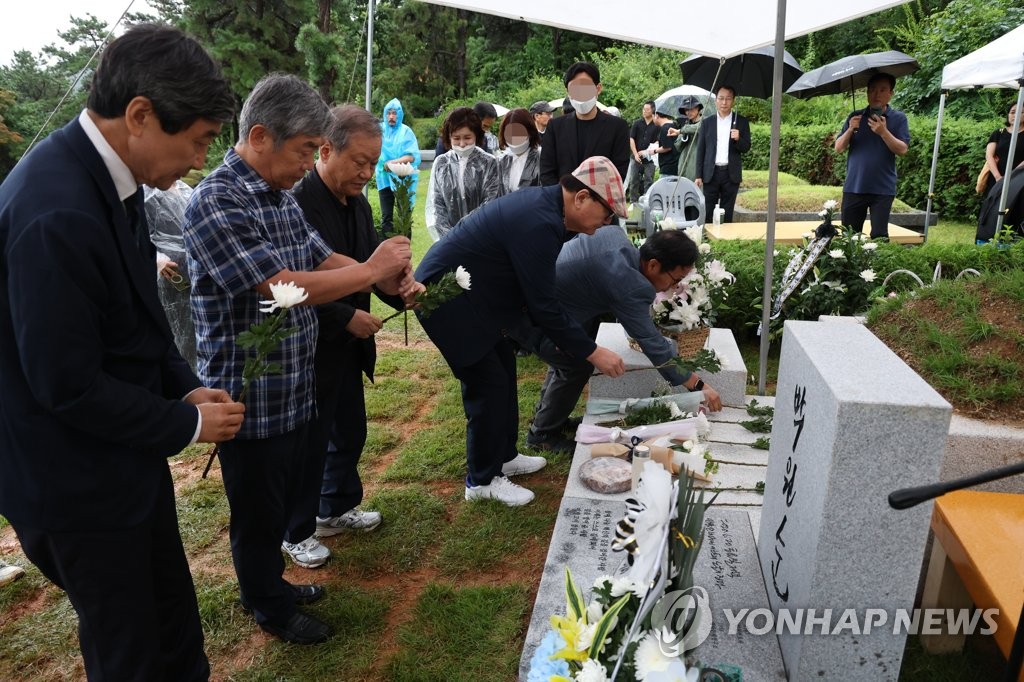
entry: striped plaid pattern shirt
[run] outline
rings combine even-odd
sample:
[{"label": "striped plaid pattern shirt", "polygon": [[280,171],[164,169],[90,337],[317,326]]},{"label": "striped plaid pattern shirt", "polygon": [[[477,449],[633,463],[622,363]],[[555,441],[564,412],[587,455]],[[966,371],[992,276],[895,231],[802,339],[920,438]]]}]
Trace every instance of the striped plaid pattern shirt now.
[{"label": "striped plaid pattern shirt", "polygon": [[[242,389],[242,371],[248,354],[235,343],[239,334],[266,317],[259,310],[260,297],[255,287],[281,270],[311,271],[333,253],[307,221],[290,192],[275,190],[231,148],[220,165],[194,191],[185,213],[183,231],[189,271],[192,277],[191,305],[197,340],[198,375],[205,385],[223,389],[237,399]],[[265,376],[252,384],[246,396],[246,413],[238,438],[259,439],[284,434],[309,421],[315,413],[313,361],[318,329],[313,306],[297,306],[288,312],[288,324],[297,328],[267,360],[281,365],[284,372]]]}]

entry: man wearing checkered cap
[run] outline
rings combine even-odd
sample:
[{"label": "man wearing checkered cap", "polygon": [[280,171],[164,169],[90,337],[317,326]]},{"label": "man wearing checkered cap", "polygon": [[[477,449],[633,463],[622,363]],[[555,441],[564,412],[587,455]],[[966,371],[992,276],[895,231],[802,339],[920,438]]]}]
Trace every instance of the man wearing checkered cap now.
[{"label": "man wearing checkered cap", "polygon": [[431,247],[416,272],[416,280],[428,285],[461,265],[471,274],[471,289],[441,306],[428,317],[421,316],[422,325],[460,382],[467,421],[466,453],[467,457],[466,500],[492,498],[514,507],[531,502],[534,493],[509,481],[507,477],[535,472],[546,464],[546,459],[518,454],[518,401],[515,350],[509,331],[522,324],[524,312],[569,356],[586,360],[603,373],[619,377],[625,369],[620,356],[598,345],[566,313],[555,293],[555,262],[563,244],[578,233],[590,234],[627,212],[620,174],[606,157],[586,159],[573,173],[564,175],[556,186],[525,188],[484,205],[460,221],[452,231]]}]

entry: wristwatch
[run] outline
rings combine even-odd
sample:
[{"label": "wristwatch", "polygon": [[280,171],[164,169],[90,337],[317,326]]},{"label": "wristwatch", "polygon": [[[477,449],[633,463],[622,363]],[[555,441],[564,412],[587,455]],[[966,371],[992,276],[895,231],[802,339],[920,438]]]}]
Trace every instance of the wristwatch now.
[{"label": "wristwatch", "polygon": [[689,389],[691,393],[692,392],[698,391],[702,390],[705,384],[703,380],[702,379],[698,379],[697,383],[695,384],[693,388]]}]

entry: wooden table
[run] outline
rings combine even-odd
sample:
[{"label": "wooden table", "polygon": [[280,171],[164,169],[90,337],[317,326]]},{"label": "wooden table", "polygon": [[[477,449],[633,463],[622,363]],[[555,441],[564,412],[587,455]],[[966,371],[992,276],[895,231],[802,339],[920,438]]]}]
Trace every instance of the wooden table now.
[{"label": "wooden table", "polygon": [[[972,604],[979,609],[998,608],[997,629],[993,636],[1004,655],[1008,655],[1024,599],[1024,495],[963,490],[947,494],[936,500],[931,525],[935,536],[930,563],[922,598],[922,608],[962,608]],[[921,638],[925,648],[934,653],[960,649],[964,637],[946,634]]]},{"label": "wooden table", "polygon": [[[708,223],[704,226],[709,240],[765,240],[767,229],[767,222],[742,222],[738,223],[724,223],[718,226]],[[802,244],[804,233],[813,232],[821,222],[819,219],[809,221],[797,221],[775,222],[775,242],[781,244]],[[890,241],[902,244],[919,244],[924,242],[923,235],[913,231],[890,223],[888,227]],[[870,224],[866,222],[864,226],[864,234],[870,234]]]}]

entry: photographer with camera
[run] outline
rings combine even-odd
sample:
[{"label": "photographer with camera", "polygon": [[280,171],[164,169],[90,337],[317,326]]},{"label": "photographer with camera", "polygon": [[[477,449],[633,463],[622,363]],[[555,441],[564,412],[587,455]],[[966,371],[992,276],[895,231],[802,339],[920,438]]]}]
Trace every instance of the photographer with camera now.
[{"label": "photographer with camera", "polygon": [[868,208],[871,213],[871,238],[888,238],[888,225],[892,204],[895,197],[897,177],[895,159],[907,153],[910,137],[907,116],[887,105],[894,92],[895,76],[880,72],[871,77],[867,85],[868,108],[854,111],[847,117],[842,130],[835,142],[835,152],[849,151],[842,203],[842,225],[852,227],[858,234],[862,231]]}]

